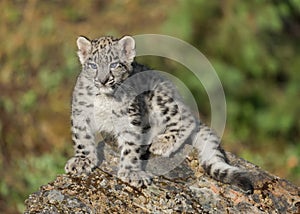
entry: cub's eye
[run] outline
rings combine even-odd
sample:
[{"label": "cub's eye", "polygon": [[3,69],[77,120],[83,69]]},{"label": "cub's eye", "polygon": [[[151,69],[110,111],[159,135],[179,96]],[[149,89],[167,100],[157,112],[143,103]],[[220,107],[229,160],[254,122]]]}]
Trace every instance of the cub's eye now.
[{"label": "cub's eye", "polygon": [[88,67],[92,69],[97,69],[97,65],[94,63],[88,63]]},{"label": "cub's eye", "polygon": [[113,69],[117,68],[119,65],[119,63],[117,62],[112,63],[110,64],[110,68]]}]

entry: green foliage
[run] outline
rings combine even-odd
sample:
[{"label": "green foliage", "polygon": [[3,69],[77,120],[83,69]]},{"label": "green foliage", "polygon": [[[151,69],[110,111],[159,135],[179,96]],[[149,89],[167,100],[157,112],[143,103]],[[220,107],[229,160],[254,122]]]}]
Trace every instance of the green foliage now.
[{"label": "green foliage", "polygon": [[29,90],[23,94],[20,98],[20,104],[22,109],[24,109],[24,111],[27,111],[31,109],[35,104],[37,99],[37,95],[36,94],[33,90]]},{"label": "green foliage", "polygon": [[[227,132],[224,138],[225,144],[230,144],[230,141],[238,141],[255,151],[249,150],[249,154],[240,149],[235,150],[264,168],[270,169],[282,173],[282,167],[289,170],[286,174],[299,170],[295,167],[290,168],[286,167],[287,162],[282,160],[294,155],[287,151],[283,154],[278,153],[278,148],[283,148],[282,144],[289,148],[299,143],[300,133],[300,110],[300,103],[299,98],[300,86],[299,82],[300,74],[299,70],[300,66],[299,61],[300,56],[299,47],[300,41],[298,33],[300,9],[297,1],[283,1],[275,3],[271,1],[206,1],[192,0],[178,1],[178,6],[172,12],[163,28],[166,33],[180,37],[193,44],[209,58],[220,78],[225,91],[228,111]],[[209,109],[199,103],[200,109],[208,115]],[[190,84],[191,90],[196,91],[197,85]],[[299,153],[299,147],[295,147],[294,156]],[[275,158],[281,154],[283,158]],[[188,80],[188,77],[181,77]]]},{"label": "green foliage", "polygon": [[[61,155],[61,154],[53,152],[54,153],[47,153],[41,156],[30,156],[23,159],[17,159],[15,165],[15,170],[13,171],[8,170],[11,174],[8,176],[4,176],[0,183],[0,195],[5,198],[6,197],[10,198],[9,204],[17,206],[20,212],[22,212],[24,208],[24,200],[33,192],[37,191],[40,186],[45,184],[51,181],[59,174],[64,172],[63,169],[66,158]],[[16,186],[12,181],[10,176],[18,178],[20,178],[20,182]]]},{"label": "green foliage", "polygon": [[26,160],[18,160],[17,165],[20,170],[16,173],[16,176],[22,176],[22,178],[25,184],[29,186],[29,187],[28,191],[31,192],[36,191],[37,188],[42,185],[47,183],[52,180],[58,175],[56,174],[60,174],[64,173],[64,164],[66,161],[66,157],[64,157],[60,154],[55,154],[55,152],[51,153],[47,153],[37,157],[32,156],[27,158]]}]

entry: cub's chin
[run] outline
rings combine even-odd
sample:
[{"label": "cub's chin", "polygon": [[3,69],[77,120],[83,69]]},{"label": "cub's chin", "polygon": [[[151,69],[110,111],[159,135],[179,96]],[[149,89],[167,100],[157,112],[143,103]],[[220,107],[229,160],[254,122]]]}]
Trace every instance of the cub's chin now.
[{"label": "cub's chin", "polygon": [[99,88],[97,89],[99,89],[99,93],[101,94],[105,94],[110,95],[114,93],[114,88],[110,87],[103,86]]}]

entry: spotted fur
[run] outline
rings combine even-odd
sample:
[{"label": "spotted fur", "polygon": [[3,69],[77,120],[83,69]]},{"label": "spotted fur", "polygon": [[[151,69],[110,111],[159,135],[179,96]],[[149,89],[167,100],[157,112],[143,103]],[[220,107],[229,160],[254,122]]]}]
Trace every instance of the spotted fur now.
[{"label": "spotted fur", "polygon": [[82,71],[79,76],[73,92],[71,123],[75,154],[67,163],[65,168],[66,172],[78,174],[91,172],[98,164],[95,138],[95,134],[99,132],[108,132],[116,138],[120,149],[120,163],[118,173],[119,177],[137,187],[151,182],[150,175],[143,171],[141,158],[147,151],[157,155],[168,157],[179,149],[188,138],[192,138],[193,145],[198,149],[200,162],[207,173],[217,180],[236,185],[250,193],[254,190],[246,172],[239,168],[229,165],[225,155],[220,146],[220,140],[211,129],[193,116],[191,112],[182,101],[176,89],[170,81],[155,71],[148,72],[148,68],[135,62],[135,43],[132,37],[126,36],[120,39],[116,39],[112,37],[103,37],[94,40],[90,40],[84,37],[79,37],[77,41],[79,59],[82,66]]}]

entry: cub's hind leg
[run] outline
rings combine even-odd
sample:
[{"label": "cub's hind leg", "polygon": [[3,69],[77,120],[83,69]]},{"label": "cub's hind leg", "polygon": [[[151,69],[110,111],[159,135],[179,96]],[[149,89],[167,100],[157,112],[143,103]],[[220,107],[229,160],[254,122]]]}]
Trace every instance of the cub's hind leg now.
[{"label": "cub's hind leg", "polygon": [[164,129],[163,133],[160,134],[153,138],[151,145],[150,150],[153,154],[160,155],[166,157],[170,156],[173,152],[177,151],[180,146],[185,142],[195,128],[196,124],[195,118],[191,115],[190,111],[179,101],[175,101],[171,98],[167,96],[163,97],[157,96],[156,103],[159,114],[157,114],[157,117],[161,118]]}]

